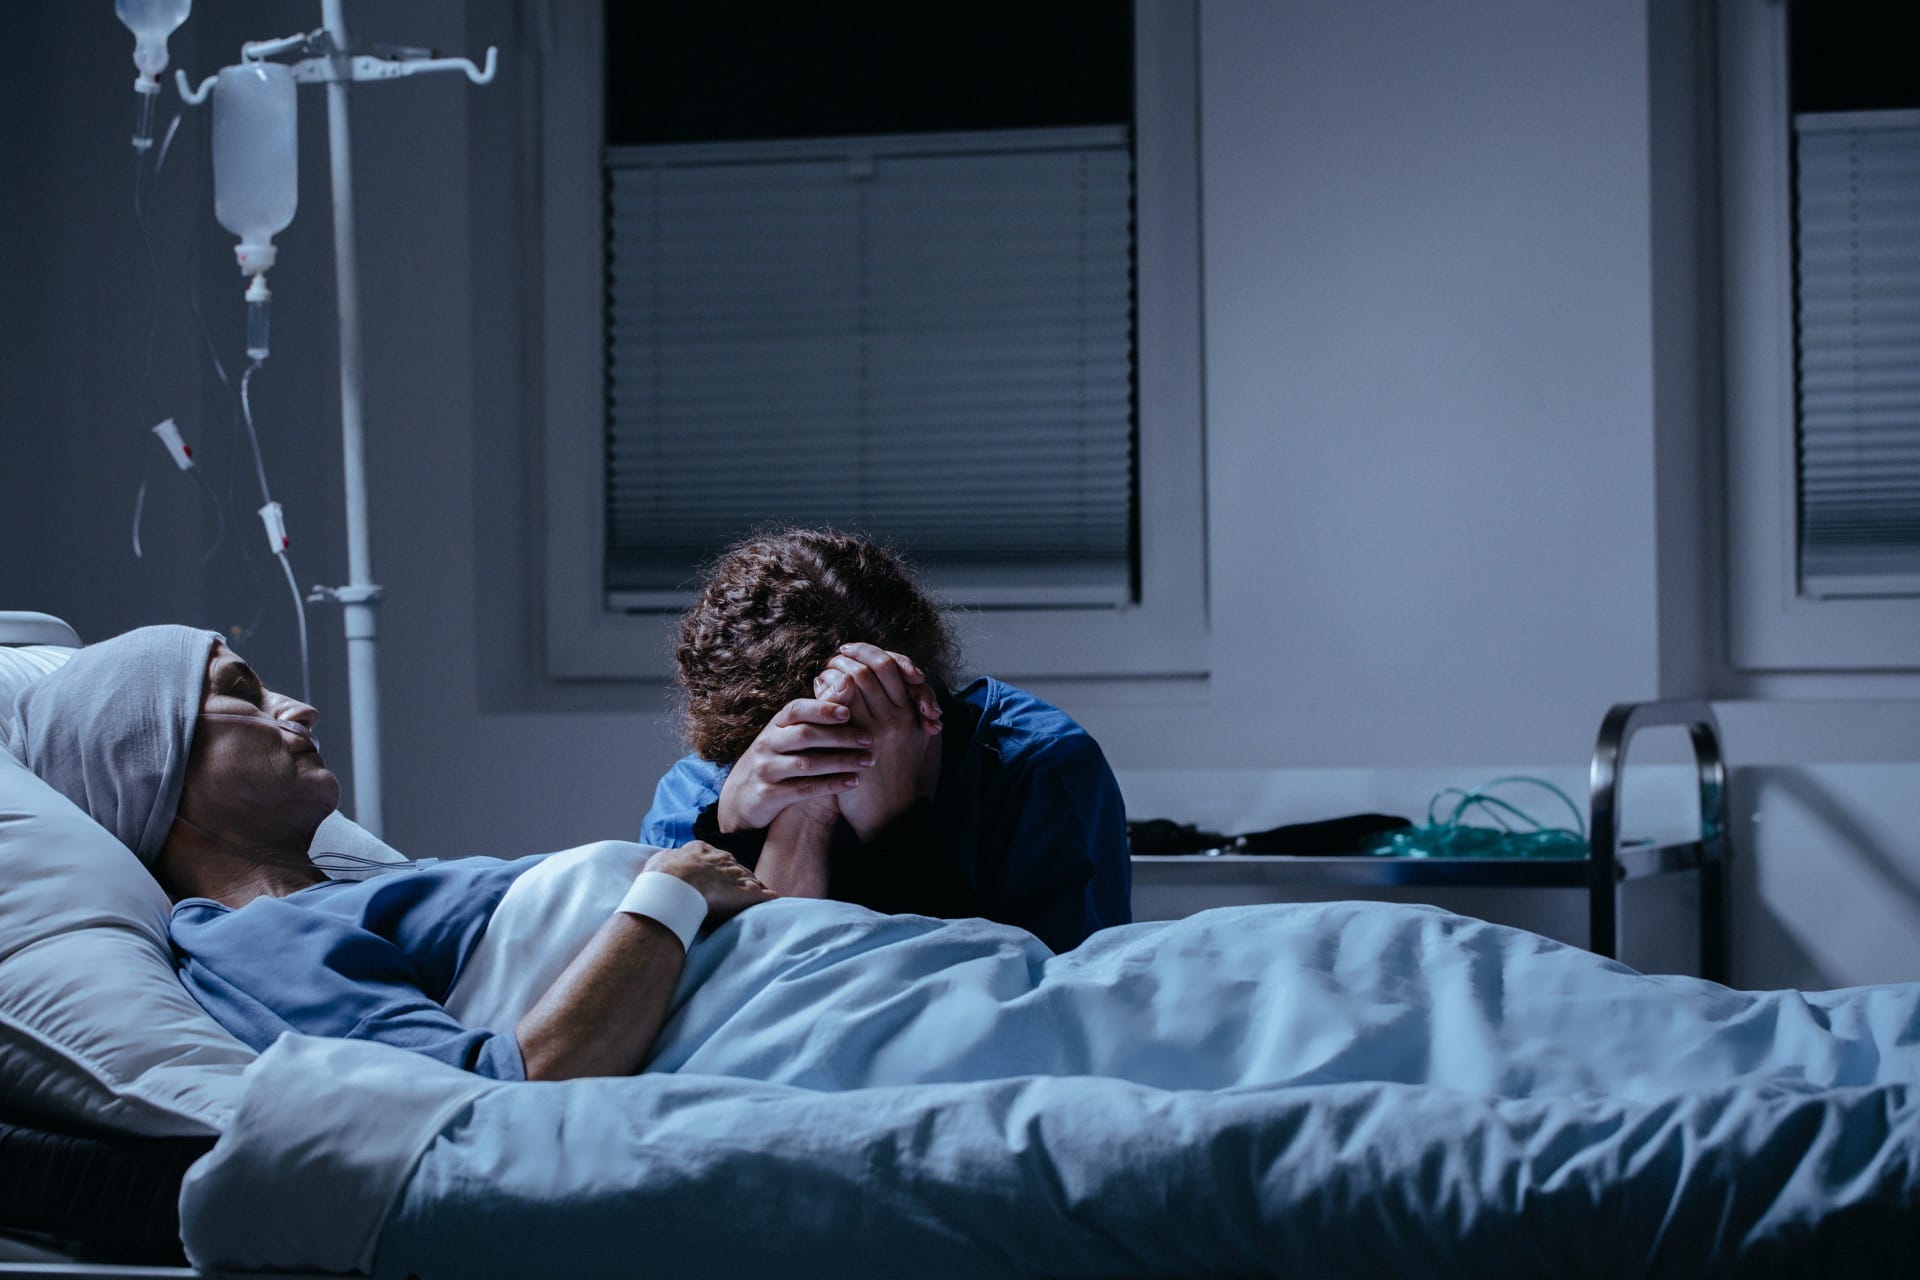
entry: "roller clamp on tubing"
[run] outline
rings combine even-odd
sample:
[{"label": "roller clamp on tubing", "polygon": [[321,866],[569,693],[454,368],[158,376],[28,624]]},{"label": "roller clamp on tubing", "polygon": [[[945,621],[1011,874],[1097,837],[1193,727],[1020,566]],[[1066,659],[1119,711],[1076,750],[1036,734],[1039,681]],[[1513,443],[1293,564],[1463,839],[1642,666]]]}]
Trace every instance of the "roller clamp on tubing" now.
[{"label": "roller clamp on tubing", "polygon": [[163,445],[180,471],[190,470],[194,465],[191,448],[184,441],[173,418],[168,417],[150,429]]},{"label": "roller clamp on tubing", "polygon": [[646,871],[639,874],[617,908],[619,912],[645,917],[663,925],[678,938],[684,948],[689,950],[709,910],[703,895],[686,881],[665,872]]},{"label": "roller clamp on tubing", "polygon": [[272,554],[281,556],[290,546],[286,530],[283,507],[276,501],[270,500],[257,510],[263,524]]}]

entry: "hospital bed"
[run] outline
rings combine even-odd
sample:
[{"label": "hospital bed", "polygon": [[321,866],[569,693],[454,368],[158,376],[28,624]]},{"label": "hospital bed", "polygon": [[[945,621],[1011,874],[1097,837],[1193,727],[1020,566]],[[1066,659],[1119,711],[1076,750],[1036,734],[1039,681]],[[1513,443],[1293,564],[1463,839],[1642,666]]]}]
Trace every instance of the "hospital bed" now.
[{"label": "hospital bed", "polygon": [[[1509,1274],[1577,1274],[1521,1236],[1536,1228],[1602,1256],[1620,1207],[1601,1204],[1633,1165],[1678,1162],[1669,1194],[1703,1199],[1734,1219],[1742,1197],[1796,1204],[1779,1186],[1745,1189],[1725,1160],[1782,1161],[1777,1134],[1804,1142],[1781,1186],[1816,1165],[1838,1177],[1780,1237],[1842,1261],[1907,1255],[1920,1240],[1920,1159],[1893,1141],[1918,1126],[1899,1087],[1728,1099],[1709,1091],[1628,1112],[1597,1102],[1571,1115],[1429,1091],[1327,1083],[1286,1096],[1231,1091],[1232,1106],[1197,1093],[1111,1092],[1082,1080],[1031,1080],[830,1094],[657,1075],[653,1095],[608,1092],[634,1082],[578,1082],[561,1114],[516,1114],[520,1101],[567,1086],[491,1089],[377,1044],[288,1037],[260,1059],[202,1027],[189,1054],[223,1090],[245,1071],[252,1091],[208,1103],[201,1079],[160,1055],[114,1067],[108,1028],[61,1063],[13,1003],[19,966],[64,939],[12,937],[25,850],[42,866],[49,836],[84,834],[24,805],[17,770],[0,799],[0,891],[0,972],[9,1005],[0,1009],[0,1104],[0,1275],[188,1277],[174,1207],[184,1174],[193,1215],[246,1219],[271,1211],[267,1194],[313,1196],[339,1236],[385,1237],[382,1266],[406,1269],[407,1241],[454,1259],[453,1270],[490,1271],[489,1254],[462,1254],[462,1239],[495,1240],[488,1230],[532,1240],[546,1262],[501,1265],[513,1273],[569,1272],[569,1212],[526,1214],[548,1184],[569,1184],[604,1155],[605,1131],[643,1124],[642,1149],[672,1169],[663,1191],[630,1188],[637,1264],[643,1240],[670,1241],[677,1222],[704,1222],[710,1196],[739,1194],[741,1219],[791,1233],[783,1273],[835,1274],[843,1260],[821,1243],[905,1239],[900,1223],[992,1260],[970,1271],[934,1252],[848,1253],[852,1275],[878,1255],[924,1275],[1082,1273],[1012,1219],[1028,1201],[1057,1208],[1086,1237],[1130,1259],[1124,1226],[1145,1211],[1129,1198],[1190,1217],[1200,1236],[1234,1236],[1240,1209],[1210,1173],[1185,1168],[1186,1152],[1220,1142],[1285,1209],[1299,1243],[1406,1235],[1400,1255],[1424,1274],[1470,1274],[1489,1257],[1510,1259]],[[1574,864],[1506,870],[1521,882],[1573,884],[1589,890],[1595,939],[1613,939],[1615,890],[1627,878],[1685,870],[1701,873],[1707,963],[1721,956],[1726,783],[1712,711],[1703,704],[1662,702],[1617,706],[1604,718],[1593,765],[1592,856]],[[1621,847],[1618,796],[1628,744],[1642,728],[1684,725],[1694,746],[1700,791],[1700,837],[1668,847]],[[0,700],[79,641],[64,624],[41,615],[0,614]],[[363,1154],[489,1109],[516,1160],[499,1164],[500,1150],[440,1152],[435,1165],[410,1148],[384,1164]],[[1471,1162],[1507,1145],[1527,1172],[1505,1218],[1434,1172],[1441,1157]],[[1394,1214],[1423,1212],[1430,1199],[1458,1237],[1458,1254],[1436,1257]],[[1123,1135],[1120,1156],[1091,1171],[1056,1154],[1107,1122]],[[42,1003],[87,1011],[172,998],[158,985],[141,993],[53,991]],[[471,1159],[497,1172],[503,1188],[447,1213],[446,1185],[472,1177]],[[1380,954],[1402,949],[1438,916],[1395,917]],[[1364,1165],[1387,1170],[1385,1188],[1358,1192],[1340,1180]],[[371,1245],[304,1264],[335,1272],[371,1260]],[[1008,1188],[997,1185],[1003,1156],[1024,1167],[1038,1151],[1042,1168]],[[406,1194],[356,1200],[339,1188],[384,1179]],[[981,1243],[974,1225],[1007,1214],[1014,1240]],[[38,1077],[78,1065],[88,1078],[64,1093]],[[1515,1192],[1513,1169],[1494,1169],[1481,1197]],[[287,1148],[248,1146],[242,1131],[286,1134]],[[1461,873],[1433,863],[1373,874],[1447,876]],[[1328,1204],[1367,1205],[1379,1216],[1333,1217]],[[374,1113],[364,1099],[392,1088],[393,1105]],[[1681,1238],[1667,1264],[1691,1275]],[[1223,937],[1243,936],[1253,917],[1235,917]],[[1108,976],[1139,968],[1117,952]],[[563,1131],[580,1140],[538,1156]],[[316,1167],[285,1171],[287,1150]],[[685,1252],[658,1274],[684,1274]],[[1682,1221],[1715,1217],[1694,1204]]]}]

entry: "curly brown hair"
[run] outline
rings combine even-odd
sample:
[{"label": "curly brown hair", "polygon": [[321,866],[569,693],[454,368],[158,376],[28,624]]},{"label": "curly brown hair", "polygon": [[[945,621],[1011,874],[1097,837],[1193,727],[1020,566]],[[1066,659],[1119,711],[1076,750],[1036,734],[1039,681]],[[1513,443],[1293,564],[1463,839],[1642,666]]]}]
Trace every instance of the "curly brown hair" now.
[{"label": "curly brown hair", "polygon": [[949,692],[958,659],[958,644],[944,614],[899,556],[869,538],[830,529],[792,528],[750,537],[726,549],[710,567],[695,601],[681,620],[676,654],[677,678],[684,693],[683,732],[690,747],[703,758],[726,764],[740,758],[772,717],[786,702],[812,694],[812,682],[843,643],[864,641],[911,657],[938,693]]}]

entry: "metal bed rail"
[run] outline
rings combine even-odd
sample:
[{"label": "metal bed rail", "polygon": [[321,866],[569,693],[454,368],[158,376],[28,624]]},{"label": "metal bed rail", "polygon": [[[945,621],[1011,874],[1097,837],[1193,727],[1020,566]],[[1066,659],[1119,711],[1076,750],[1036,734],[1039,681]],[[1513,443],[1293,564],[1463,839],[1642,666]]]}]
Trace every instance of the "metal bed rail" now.
[{"label": "metal bed rail", "polygon": [[[1726,981],[1726,866],[1728,858],[1726,771],[1717,720],[1709,704],[1702,700],[1666,700],[1615,704],[1603,719],[1590,771],[1590,947],[1598,953],[1617,957],[1619,946],[1618,886],[1625,880],[1686,870],[1698,871],[1700,902],[1700,967],[1702,976],[1717,982]],[[1700,831],[1697,840],[1650,848],[1622,848],[1621,784],[1629,743],[1643,729],[1680,726],[1688,730],[1697,776]]]}]

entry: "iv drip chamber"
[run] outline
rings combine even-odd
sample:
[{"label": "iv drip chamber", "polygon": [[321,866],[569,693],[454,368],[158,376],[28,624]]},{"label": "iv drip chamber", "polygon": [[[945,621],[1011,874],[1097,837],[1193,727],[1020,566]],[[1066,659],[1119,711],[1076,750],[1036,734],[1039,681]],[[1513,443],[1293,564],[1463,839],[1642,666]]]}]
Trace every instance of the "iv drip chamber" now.
[{"label": "iv drip chamber", "polygon": [[243,274],[257,278],[272,266],[276,255],[271,238],[290,224],[297,206],[297,108],[295,84],[287,67],[278,63],[254,62],[226,67],[219,72],[214,90],[212,136],[216,215],[221,224],[240,239],[235,253]]}]

